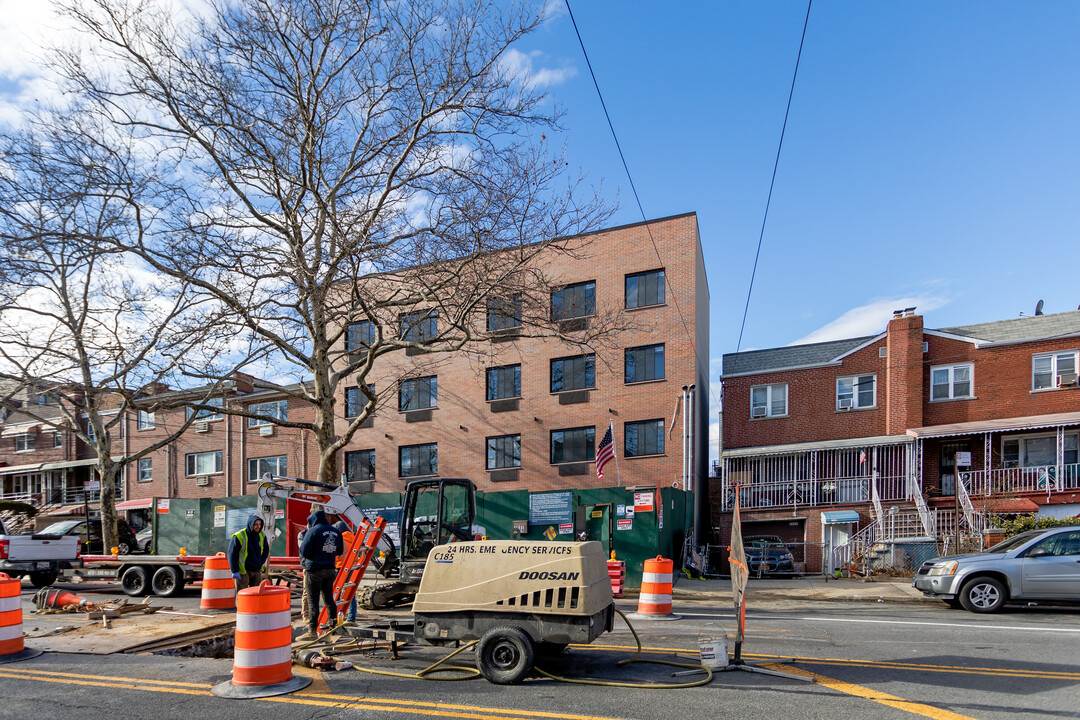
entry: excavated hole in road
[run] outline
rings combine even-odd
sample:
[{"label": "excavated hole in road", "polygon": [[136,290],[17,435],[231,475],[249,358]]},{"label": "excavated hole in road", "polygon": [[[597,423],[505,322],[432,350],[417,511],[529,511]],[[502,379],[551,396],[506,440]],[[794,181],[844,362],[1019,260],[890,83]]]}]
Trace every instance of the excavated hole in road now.
[{"label": "excavated hole in road", "polygon": [[225,637],[205,639],[188,645],[160,650],[152,653],[156,655],[176,657],[203,658],[221,659],[233,657],[234,645],[234,635]]}]

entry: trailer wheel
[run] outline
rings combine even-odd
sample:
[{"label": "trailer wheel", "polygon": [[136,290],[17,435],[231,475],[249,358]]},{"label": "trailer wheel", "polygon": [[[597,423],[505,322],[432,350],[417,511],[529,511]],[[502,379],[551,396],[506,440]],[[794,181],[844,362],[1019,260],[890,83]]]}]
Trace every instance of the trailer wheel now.
[{"label": "trailer wheel", "polygon": [[535,662],[535,649],[533,641],[524,631],[516,627],[498,627],[487,631],[479,640],[476,650],[476,665],[481,674],[492,683],[502,685],[512,685],[520,683],[532,670]]},{"label": "trailer wheel", "polygon": [[181,593],[184,585],[184,580],[183,575],[178,568],[169,566],[164,566],[157,569],[153,576],[151,586],[154,594],[163,597],[172,597]]},{"label": "trailer wheel", "polygon": [[56,581],[57,577],[56,573],[51,571],[36,571],[29,573],[29,579],[34,588],[43,588],[51,585]]},{"label": "trailer wheel", "polygon": [[126,569],[121,578],[121,586],[124,592],[130,596],[142,596],[149,590],[150,584],[148,574],[145,568],[138,566],[131,566]]}]

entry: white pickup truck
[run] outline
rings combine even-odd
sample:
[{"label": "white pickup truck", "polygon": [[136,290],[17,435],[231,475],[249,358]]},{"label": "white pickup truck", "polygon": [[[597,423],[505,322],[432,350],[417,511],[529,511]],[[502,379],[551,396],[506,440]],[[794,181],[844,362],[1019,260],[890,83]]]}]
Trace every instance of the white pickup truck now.
[{"label": "white pickup truck", "polygon": [[27,574],[35,587],[44,587],[53,583],[63,569],[69,568],[79,557],[78,537],[71,536],[44,535],[40,534],[8,535],[0,518],[0,571],[11,577],[20,578]]}]

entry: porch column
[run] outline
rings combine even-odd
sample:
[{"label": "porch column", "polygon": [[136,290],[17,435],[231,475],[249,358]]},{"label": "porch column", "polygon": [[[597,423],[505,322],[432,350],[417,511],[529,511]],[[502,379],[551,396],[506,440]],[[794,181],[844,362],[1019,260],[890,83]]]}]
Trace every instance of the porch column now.
[{"label": "porch column", "polygon": [[816,507],[818,503],[818,451],[812,450],[809,454],[811,490],[811,505]]},{"label": "porch column", "polygon": [[1064,447],[1065,437],[1064,426],[1059,426],[1056,431],[1056,451],[1055,455],[1056,465],[1056,470],[1053,483],[1048,483],[1048,496],[1052,487],[1059,490],[1063,488],[1064,466]]},{"label": "porch column", "polygon": [[984,481],[982,491],[983,494],[990,495],[991,481],[990,483],[992,463],[992,433],[987,431],[984,435]]}]

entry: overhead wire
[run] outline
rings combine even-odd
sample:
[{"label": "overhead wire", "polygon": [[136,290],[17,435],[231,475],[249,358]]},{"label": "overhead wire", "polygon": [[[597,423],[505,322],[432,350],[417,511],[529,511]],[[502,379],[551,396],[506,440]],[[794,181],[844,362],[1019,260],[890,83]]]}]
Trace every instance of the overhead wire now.
[{"label": "overhead wire", "polygon": [[813,0],[808,0],[806,13],[791,83],[782,127],[777,149],[766,203],[754,260],[751,276],[737,343],[736,354],[740,351],[747,318],[749,306],[762,247],[764,234],[778,171],[778,167],[791,108],[794,91],[806,35]]},{"label": "overhead wire", "polygon": [[[636,205],[644,223],[644,226],[661,267],[666,267],[651,230],[649,221],[644,211],[639,195],[608,110],[588,53],[571,7],[569,0],[564,0],[572,24],[592,80],[617,151],[629,183]],[[708,363],[702,364],[696,337],[691,333],[686,318],[674,292],[670,296],[678,314],[683,328],[694,349],[695,363],[697,370],[704,378],[709,378]],[[719,407],[719,400],[710,382],[709,391],[712,400]]]}]

